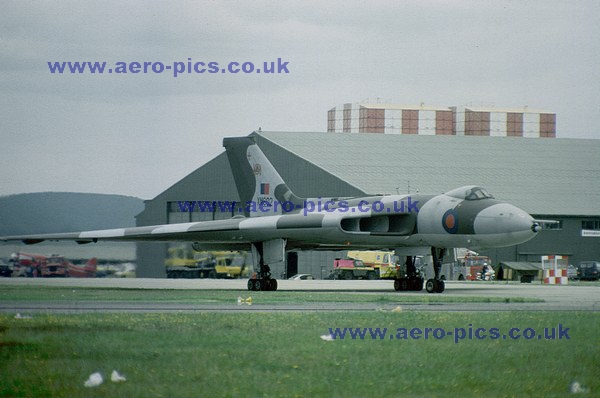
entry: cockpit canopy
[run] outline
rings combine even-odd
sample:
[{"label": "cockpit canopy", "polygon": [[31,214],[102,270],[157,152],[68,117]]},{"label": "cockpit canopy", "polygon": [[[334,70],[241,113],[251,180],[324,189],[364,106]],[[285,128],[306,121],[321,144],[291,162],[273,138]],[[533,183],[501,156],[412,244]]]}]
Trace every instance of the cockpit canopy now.
[{"label": "cockpit canopy", "polygon": [[446,192],[446,195],[459,199],[464,200],[472,200],[491,199],[495,198],[483,188],[476,186],[464,186],[450,191]]}]

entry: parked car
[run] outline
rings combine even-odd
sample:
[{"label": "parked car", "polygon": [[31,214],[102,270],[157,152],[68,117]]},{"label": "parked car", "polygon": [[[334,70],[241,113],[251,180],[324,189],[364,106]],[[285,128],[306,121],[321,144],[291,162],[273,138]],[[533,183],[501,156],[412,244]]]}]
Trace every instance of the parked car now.
[{"label": "parked car", "polygon": [[596,280],[600,279],[600,262],[596,261],[584,261],[579,264],[577,275],[580,280]]},{"label": "parked car", "polygon": [[291,280],[312,280],[314,279],[312,275],[313,274],[297,274],[293,276],[287,279]]}]

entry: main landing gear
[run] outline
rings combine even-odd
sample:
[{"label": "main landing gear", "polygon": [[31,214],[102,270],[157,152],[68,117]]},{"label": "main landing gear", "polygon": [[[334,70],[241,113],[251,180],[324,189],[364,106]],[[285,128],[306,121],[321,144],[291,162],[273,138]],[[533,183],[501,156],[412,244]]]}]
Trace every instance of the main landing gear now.
[{"label": "main landing gear", "polygon": [[271,277],[270,268],[268,264],[264,264],[263,255],[263,247],[262,242],[258,244],[254,244],[253,246],[256,250],[259,260],[258,269],[259,267],[259,272],[255,274],[252,278],[248,280],[247,286],[249,291],[276,291],[278,286],[277,280]]},{"label": "main landing gear", "polygon": [[423,288],[423,278],[417,274],[413,256],[406,256],[406,277],[397,278],[394,282],[394,289],[397,291],[421,291]]},{"label": "main landing gear", "polygon": [[270,278],[256,279],[248,279],[248,290],[253,291],[276,291],[278,286],[277,280],[269,277]]},{"label": "main landing gear", "polygon": [[433,247],[431,249],[431,253],[433,261],[434,275],[434,279],[428,279],[425,286],[428,293],[442,293],[445,289],[445,285],[444,281],[439,278],[439,275],[441,270],[443,257],[445,249],[440,249]]},{"label": "main landing gear", "polygon": [[248,290],[253,291],[276,291],[278,286],[277,279],[271,278],[270,267],[267,265],[262,263],[262,258],[261,260],[261,266],[260,264],[261,271],[252,278],[248,280]]}]

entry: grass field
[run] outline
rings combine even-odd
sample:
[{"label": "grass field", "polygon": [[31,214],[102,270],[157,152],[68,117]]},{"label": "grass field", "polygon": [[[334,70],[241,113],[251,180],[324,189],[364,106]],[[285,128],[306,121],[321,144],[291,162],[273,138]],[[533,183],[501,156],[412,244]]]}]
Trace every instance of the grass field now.
[{"label": "grass field", "polygon": [[[144,314],[29,314],[31,318],[16,318],[14,314],[0,314],[0,396],[48,396],[205,397],[220,396],[233,397],[266,396],[299,397],[329,396],[350,397],[385,396],[568,396],[570,384],[576,380],[587,389],[586,396],[596,396],[600,390],[600,338],[598,334],[600,314],[571,312],[510,312],[486,313],[366,311],[355,312]],[[559,325],[569,328],[569,339],[554,340],[536,339],[461,340],[457,343],[450,337],[439,339],[396,339],[397,328],[442,328],[447,331],[457,328],[469,329],[498,327],[503,334],[513,327],[541,330]],[[395,337],[355,339],[324,341],[319,337],[328,333],[328,328],[385,328]],[[89,389],[82,385],[93,372],[101,372],[106,380],[102,385]],[[122,383],[113,383],[107,379],[114,368],[128,379]],[[215,301],[220,296],[229,301],[232,292],[213,292]],[[157,292],[149,291],[148,296],[157,301]],[[142,300],[144,292],[136,291],[137,299]],[[57,292],[51,289],[39,297]],[[303,293],[286,292],[301,297]]]}]

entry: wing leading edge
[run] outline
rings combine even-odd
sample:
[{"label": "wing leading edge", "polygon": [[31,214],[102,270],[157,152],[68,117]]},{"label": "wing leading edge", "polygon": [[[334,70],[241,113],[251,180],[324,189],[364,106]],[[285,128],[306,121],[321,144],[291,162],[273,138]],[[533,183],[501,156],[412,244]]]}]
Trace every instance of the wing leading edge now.
[{"label": "wing leading edge", "polygon": [[74,241],[81,244],[102,241],[196,241],[210,243],[251,243],[259,240],[280,238],[285,237],[287,231],[296,230],[303,230],[323,227],[324,216],[319,213],[306,216],[300,215],[272,216],[256,218],[235,217],[231,219],[210,221],[171,224],[75,232],[10,236],[0,237],[0,241],[21,241],[26,244],[33,244],[45,241],[59,241],[63,240]]},{"label": "wing leading edge", "polygon": [[75,241],[80,244],[101,241],[174,241],[183,240],[187,241],[192,240],[194,233],[201,232],[231,232],[239,230],[241,219],[233,219],[229,220],[223,220],[159,225],[98,230],[75,232],[12,236],[0,237],[0,241],[21,241],[26,244],[32,244],[47,241],[59,241],[64,240]]}]

